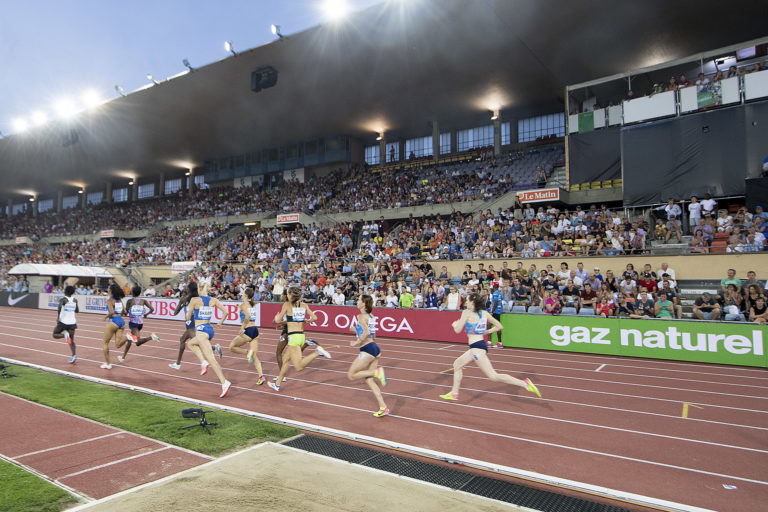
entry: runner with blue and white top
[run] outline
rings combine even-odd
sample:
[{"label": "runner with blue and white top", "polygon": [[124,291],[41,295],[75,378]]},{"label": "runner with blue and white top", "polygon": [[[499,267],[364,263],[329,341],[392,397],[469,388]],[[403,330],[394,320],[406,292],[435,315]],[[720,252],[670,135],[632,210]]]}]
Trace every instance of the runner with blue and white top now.
[{"label": "runner with blue and white top", "polygon": [[125,325],[123,317],[125,313],[122,300],[125,294],[118,284],[113,283],[109,288],[110,297],[106,300],[107,312],[105,319],[108,323],[105,327],[103,337],[103,350],[105,361],[99,368],[110,370],[112,367],[109,354],[109,343],[114,336],[116,349],[120,349],[129,340],[135,341],[133,335],[122,330]]},{"label": "runner with blue and white top", "polygon": [[[239,334],[230,344],[229,348],[232,352],[246,356],[247,361],[255,367],[259,376],[256,385],[262,385],[265,381],[261,363],[257,355],[258,351],[259,331],[257,325],[259,318],[259,311],[253,299],[254,293],[254,289],[249,287],[244,290],[242,294],[244,301],[240,304],[239,309],[241,324],[241,328]],[[247,342],[249,345],[249,349],[242,348]]]},{"label": "runner with blue and white top", "polygon": [[[171,368],[175,370],[179,370],[181,361],[186,345],[186,341],[194,337],[195,335],[195,328],[193,320],[189,320],[184,323],[186,328],[180,339],[180,343],[176,362],[168,365]],[[187,294],[179,300],[173,313],[174,318],[183,310],[185,319],[187,315],[187,307],[189,303],[193,298],[198,296],[198,288],[196,282],[191,282],[186,286]]]},{"label": "runner with blue and white top", "polygon": [[[136,347],[140,346],[150,340],[160,341],[160,338],[154,333],[147,337],[139,338],[140,332],[144,324],[144,317],[155,312],[150,303],[144,299],[139,298],[142,292],[141,286],[136,285],[131,289],[132,297],[126,302],[126,310],[129,316],[129,328],[131,333],[134,337]],[[123,355],[118,357],[118,361],[122,363],[126,358],[132,344],[130,339],[125,347]]]},{"label": "runner with blue and white top", "polygon": [[69,364],[73,364],[77,361],[76,350],[74,339],[75,331],[77,327],[76,322],[76,313],[79,312],[79,305],[73,296],[75,292],[74,286],[67,285],[64,290],[64,297],[59,302],[57,315],[58,321],[53,331],[52,338],[57,339],[64,338],[69,346],[71,353],[71,357],[68,361]]},{"label": "runner with blue and white top", "polygon": [[363,379],[372,391],[379,405],[379,410],[372,414],[376,417],[382,417],[389,414],[389,410],[385,403],[381,392],[374,379],[378,378],[384,387],[387,383],[383,367],[378,366],[381,350],[374,340],[377,328],[375,318],[371,315],[373,307],[373,300],[371,295],[360,295],[357,305],[360,312],[357,316],[357,323],[349,329],[356,331],[356,339],[349,343],[351,347],[360,346],[359,356],[354,360],[348,372],[349,380]]},{"label": "runner with blue and white top", "polygon": [[463,368],[474,361],[484,374],[493,382],[500,382],[521,387],[541,397],[540,392],[530,379],[521,380],[505,374],[500,374],[495,371],[487,355],[488,348],[484,339],[485,335],[500,331],[502,327],[501,323],[494,317],[483,311],[485,304],[485,298],[478,293],[474,293],[468,296],[467,309],[463,311],[459,319],[452,324],[454,331],[458,334],[464,329],[468,337],[469,349],[455,360],[453,364],[454,375],[453,384],[451,391],[439,397],[445,400],[458,400],[460,386],[463,375]]},{"label": "runner with blue and white top", "polygon": [[210,322],[214,317],[214,309],[218,309],[223,314],[218,325],[222,325],[227,316],[227,311],[218,299],[209,297],[210,283],[202,280],[198,286],[199,296],[190,300],[187,315],[187,322],[194,319],[195,329],[195,336],[187,342],[188,348],[197,356],[201,363],[201,375],[205,375],[211,366],[220,381],[222,386],[220,397],[226,396],[232,383],[225,378],[221,367],[217,360],[210,342],[214,336],[214,330]]}]

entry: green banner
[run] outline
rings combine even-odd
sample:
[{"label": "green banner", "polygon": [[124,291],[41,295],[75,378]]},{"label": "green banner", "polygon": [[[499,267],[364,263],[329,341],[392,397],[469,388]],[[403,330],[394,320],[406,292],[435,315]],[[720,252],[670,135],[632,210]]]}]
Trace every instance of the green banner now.
[{"label": "green banner", "polygon": [[594,112],[586,112],[578,114],[578,132],[581,133],[587,132],[594,131]]},{"label": "green banner", "polygon": [[502,339],[504,346],[612,355],[763,367],[768,366],[764,342],[768,340],[768,327],[755,324],[746,324],[694,321],[625,319],[517,314],[504,314],[502,318]]}]

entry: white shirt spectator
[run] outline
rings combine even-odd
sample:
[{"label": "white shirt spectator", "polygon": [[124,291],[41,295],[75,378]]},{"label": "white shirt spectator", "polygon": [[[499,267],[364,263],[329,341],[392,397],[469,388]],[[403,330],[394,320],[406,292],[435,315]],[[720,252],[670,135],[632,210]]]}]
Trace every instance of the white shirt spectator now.
[{"label": "white shirt spectator", "polygon": [[703,213],[713,213],[717,205],[717,202],[713,199],[709,198],[711,199],[703,199],[701,202],[703,210]]},{"label": "white shirt spectator", "polygon": [[694,203],[692,202],[688,204],[689,216],[689,224],[693,226],[694,225],[698,225],[698,222],[702,215],[702,203],[698,202]]},{"label": "white shirt spectator", "polygon": [[345,297],[343,293],[341,291],[337,291],[333,294],[332,299],[332,301],[334,305],[338,305],[339,306],[344,305],[345,301]]},{"label": "white shirt spectator", "polygon": [[154,287],[155,286],[150,286],[144,293],[143,295],[147,297],[152,297],[156,296],[156,291]]}]

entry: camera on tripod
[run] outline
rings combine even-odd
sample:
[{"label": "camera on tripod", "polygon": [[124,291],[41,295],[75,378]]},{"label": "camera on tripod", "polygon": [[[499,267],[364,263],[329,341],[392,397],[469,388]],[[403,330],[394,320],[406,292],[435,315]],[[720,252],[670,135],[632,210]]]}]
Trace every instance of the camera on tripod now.
[{"label": "camera on tripod", "polygon": [[181,410],[182,418],[195,419],[199,419],[199,423],[192,425],[181,427],[179,429],[188,429],[198,427],[202,427],[209,435],[213,435],[209,427],[213,426],[217,426],[217,423],[211,423],[207,421],[205,414],[215,412],[213,411],[206,411],[201,408],[186,408]]}]

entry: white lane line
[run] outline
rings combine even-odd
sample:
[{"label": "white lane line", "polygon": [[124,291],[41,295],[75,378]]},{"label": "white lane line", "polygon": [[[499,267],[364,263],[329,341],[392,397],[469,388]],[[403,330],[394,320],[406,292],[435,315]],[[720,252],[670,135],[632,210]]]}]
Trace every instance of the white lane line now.
[{"label": "white lane line", "polygon": [[606,364],[603,364],[595,370],[595,372],[599,372],[600,370],[606,366]]},{"label": "white lane line", "polygon": [[17,460],[22,458],[47,452],[61,449],[77,445],[91,442],[97,440],[117,435],[124,432],[119,431],[111,433],[86,439],[79,441],[66,444],[60,445],[45,449],[27,453],[12,458]]},{"label": "white lane line", "polygon": [[163,446],[162,448],[139,454],[114,461],[96,466],[83,470],[76,472],[57,478],[59,481],[79,475],[100,469],[124,462],[160,452],[171,449],[171,448],[167,446]]}]

